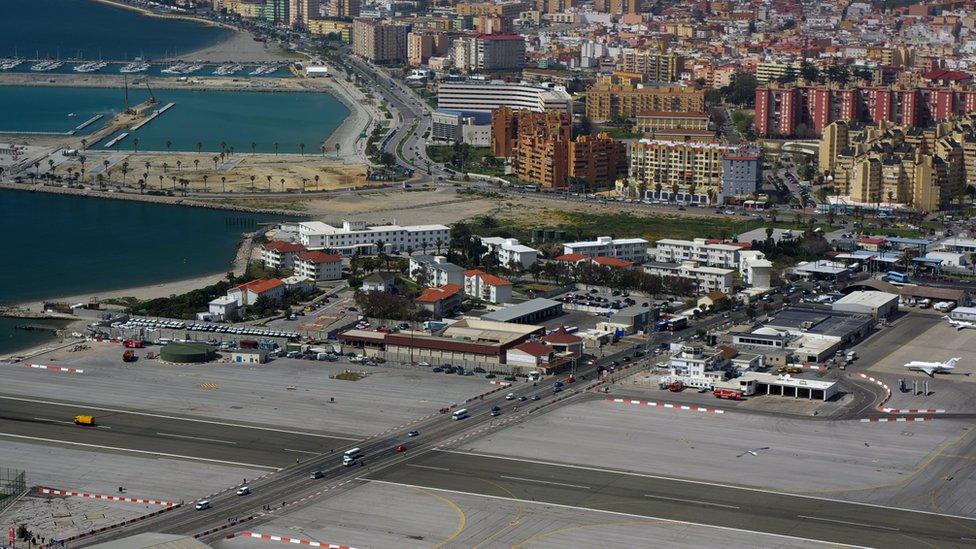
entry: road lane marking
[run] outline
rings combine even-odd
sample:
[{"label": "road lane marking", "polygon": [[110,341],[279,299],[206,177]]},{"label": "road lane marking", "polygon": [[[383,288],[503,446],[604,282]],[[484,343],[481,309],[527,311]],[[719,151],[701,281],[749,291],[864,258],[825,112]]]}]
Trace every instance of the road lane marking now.
[{"label": "road lane marking", "polygon": [[[967,521],[976,521],[974,517],[957,515],[868,503],[843,500],[831,498],[737,485],[715,482],[657,475],[624,470],[618,470],[557,462],[484,453],[434,448],[435,451],[447,454],[456,454],[526,463],[531,463],[560,468],[565,468],[607,473],[617,475],[663,480],[681,483],[693,484],[784,496],[829,502],[847,505],[870,507],[882,509],[944,517]],[[959,441],[970,433],[966,432],[961,436]]]},{"label": "road lane marking", "polygon": [[899,528],[885,526],[866,523],[854,522],[827,518],[802,515],[797,515],[797,517],[813,520],[842,524],[861,527],[875,528],[893,531],[899,531]]},{"label": "road lane marking", "polygon": [[581,511],[585,511],[627,517],[645,519],[653,519],[669,523],[696,526],[726,531],[761,535],[784,539],[808,542],[812,541],[833,547],[848,547],[854,549],[871,549],[869,547],[795,536],[725,526],[660,517],[652,515],[642,515],[596,508],[585,507],[541,501],[455,490],[416,485],[412,484],[373,479],[366,477],[358,477],[358,479],[369,482],[396,486],[417,488],[442,492],[515,502]]},{"label": "road lane marking", "polygon": [[450,468],[432,466],[412,464],[406,464],[407,466],[412,467],[432,470],[445,471],[450,471]]},{"label": "road lane marking", "polygon": [[584,489],[591,489],[590,487],[586,486],[572,484],[541,480],[518,477],[512,476],[500,475],[500,478],[529,482],[561,486]]},{"label": "road lane marking", "polygon": [[183,459],[248,467],[276,471],[280,471],[282,468],[273,466],[223,460],[152,451],[109,446],[37,437],[5,433],[0,433],[0,437],[6,437],[44,442],[109,450]]},{"label": "road lane marking", "polygon": [[35,417],[32,419],[38,421],[63,424],[70,425],[74,425],[74,422],[70,421],[58,420],[47,418]]},{"label": "road lane marking", "polygon": [[686,499],[670,497],[648,494],[644,494],[644,497],[656,499],[680,502],[703,505],[734,509],[740,509],[740,507],[731,505],[710,502],[697,500]]},{"label": "road lane marking", "polygon": [[200,441],[220,443],[226,444],[237,445],[237,442],[210,438],[176,434],[170,433],[166,433],[156,432],[156,436],[168,437]]},{"label": "road lane marking", "polygon": [[286,448],[282,448],[283,451],[298,453],[313,455],[318,455],[321,453],[319,452],[308,451],[295,449]]},{"label": "road lane marking", "polygon": [[67,407],[83,408],[88,409],[157,418],[200,423],[257,430],[322,438],[328,438],[340,440],[360,441],[363,439],[351,437],[269,427],[265,427],[227,422],[188,417],[183,417],[121,409],[99,407],[86,404],[78,404],[8,396],[0,396],[0,400],[9,400]]}]

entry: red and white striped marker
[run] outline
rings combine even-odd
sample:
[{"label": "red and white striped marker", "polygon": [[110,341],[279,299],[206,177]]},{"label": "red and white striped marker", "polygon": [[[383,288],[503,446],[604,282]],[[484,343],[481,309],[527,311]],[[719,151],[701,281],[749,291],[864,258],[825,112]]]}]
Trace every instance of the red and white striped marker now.
[{"label": "red and white striped marker", "polygon": [[864,418],[860,419],[860,422],[865,423],[876,423],[899,422],[918,422],[931,421],[932,418],[928,417],[899,417],[897,418]]},{"label": "red and white striped marker", "polygon": [[819,371],[824,371],[828,368],[815,364],[805,364],[807,363],[799,365],[801,368]]},{"label": "red and white striped marker", "polygon": [[121,496],[107,495],[46,488],[41,487],[39,491],[44,494],[52,495],[81,497],[90,499],[114,501],[129,503],[159,505],[169,507],[177,505],[175,502],[142,498],[133,498]]},{"label": "red and white striped marker", "polygon": [[511,383],[503,381],[494,380],[490,380],[490,383],[494,385],[500,385],[504,387],[507,387],[511,385]]},{"label": "red and white striped marker", "polygon": [[606,400],[611,402],[638,405],[676,409],[688,411],[694,411],[719,414],[724,414],[724,410],[705,407],[668,403],[640,400],[617,398],[608,398]]},{"label": "red and white striped marker", "polygon": [[946,410],[942,409],[910,409],[888,408],[883,408],[880,410],[887,413],[891,413],[918,414],[939,414],[946,413]]},{"label": "red and white striped marker", "polygon": [[81,374],[84,373],[84,369],[68,368],[50,365],[33,364],[29,363],[24,366],[26,367],[36,369],[41,369],[61,373]]},{"label": "red and white striped marker", "polygon": [[294,538],[248,531],[244,531],[239,533],[227,535],[225,539],[230,539],[234,537],[243,537],[294,544],[305,545],[313,547],[318,547],[330,549],[355,549],[349,546],[333,544],[325,542],[321,542],[300,538]]}]

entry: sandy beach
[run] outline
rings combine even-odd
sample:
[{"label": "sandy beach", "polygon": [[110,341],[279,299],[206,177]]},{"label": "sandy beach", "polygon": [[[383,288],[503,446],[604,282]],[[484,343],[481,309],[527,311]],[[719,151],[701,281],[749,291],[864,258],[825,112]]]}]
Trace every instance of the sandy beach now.
[{"label": "sandy beach", "polygon": [[206,48],[170,58],[170,60],[187,60],[207,62],[276,62],[283,63],[303,58],[298,54],[285,51],[276,44],[255,41],[249,32],[236,29],[231,38]]}]

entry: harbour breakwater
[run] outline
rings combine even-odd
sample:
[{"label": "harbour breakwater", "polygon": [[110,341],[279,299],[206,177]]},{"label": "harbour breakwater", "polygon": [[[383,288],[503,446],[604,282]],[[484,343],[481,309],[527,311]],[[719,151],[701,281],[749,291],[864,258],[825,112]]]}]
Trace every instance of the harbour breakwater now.
[{"label": "harbour breakwater", "polygon": [[93,189],[53,186],[37,184],[6,182],[0,182],[0,189],[15,190],[29,192],[38,192],[58,195],[153,203],[184,206],[216,210],[235,211],[250,213],[278,215],[292,217],[305,218],[310,216],[291,210],[268,208],[252,207],[234,204],[221,204],[208,202],[185,197],[164,195],[101,191]]}]

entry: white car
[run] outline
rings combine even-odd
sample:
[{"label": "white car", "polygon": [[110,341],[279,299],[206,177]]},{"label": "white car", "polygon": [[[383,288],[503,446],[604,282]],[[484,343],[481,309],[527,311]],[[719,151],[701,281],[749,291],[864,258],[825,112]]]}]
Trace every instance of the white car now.
[{"label": "white car", "polygon": [[510,392],[505,397],[506,400],[513,400],[516,398],[515,394]]},{"label": "white car", "polygon": [[241,486],[236,492],[237,496],[242,496],[247,495],[251,493],[249,486]]},{"label": "white car", "polygon": [[203,510],[208,509],[212,506],[209,500],[199,500],[195,505],[195,509],[198,510]]}]

